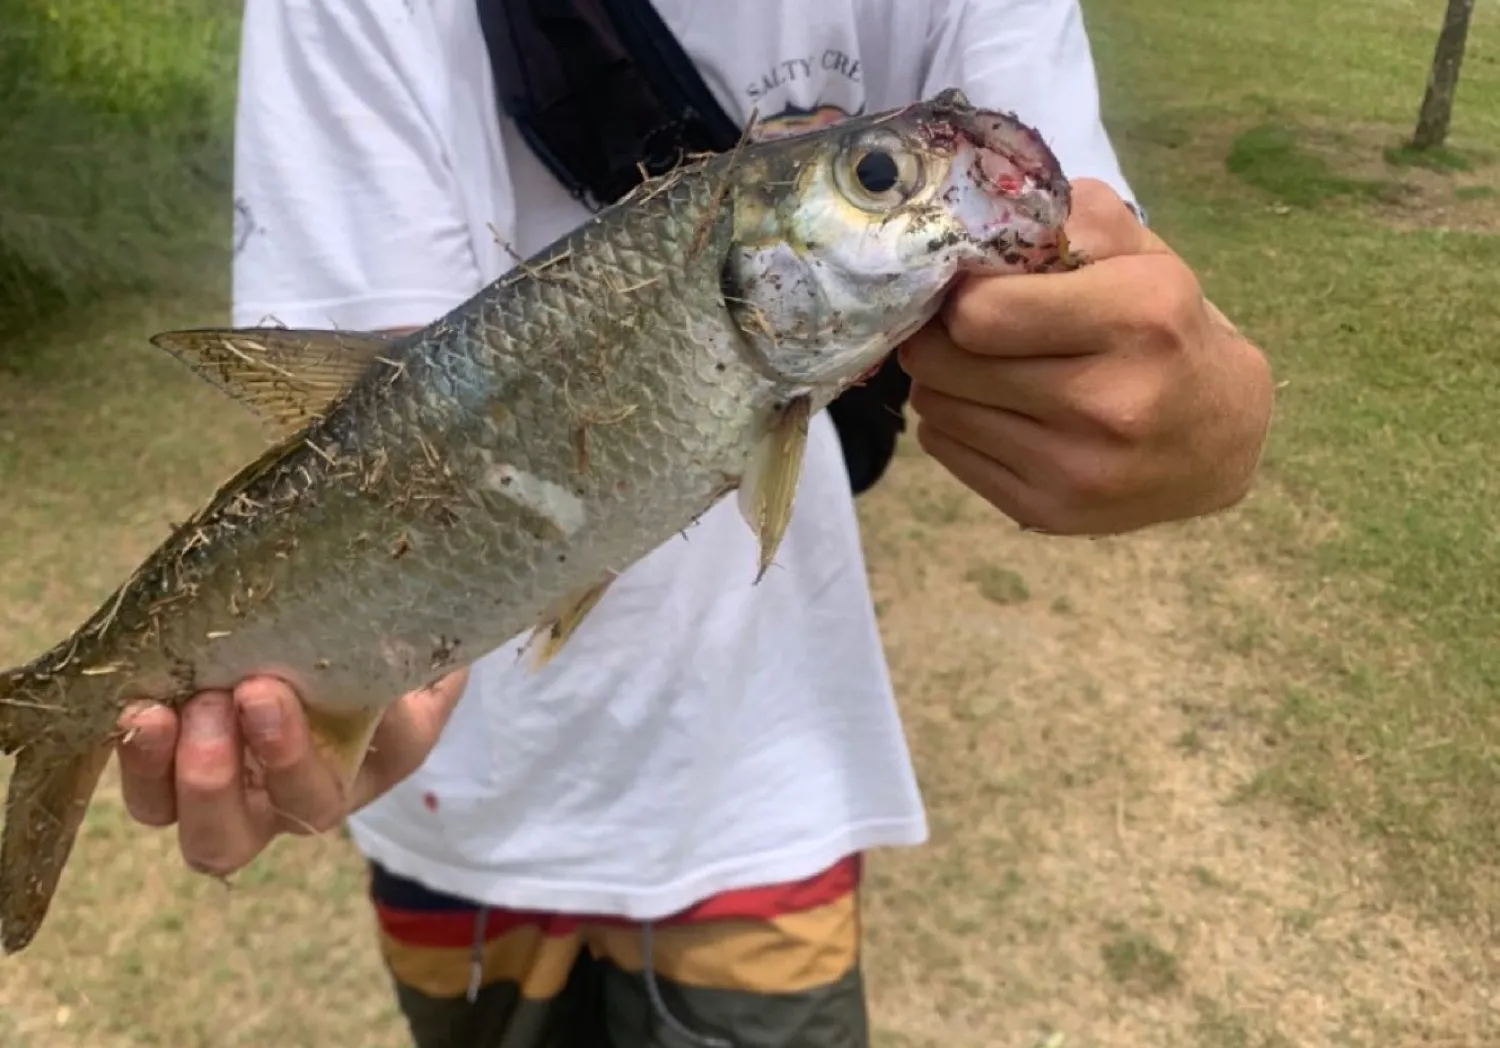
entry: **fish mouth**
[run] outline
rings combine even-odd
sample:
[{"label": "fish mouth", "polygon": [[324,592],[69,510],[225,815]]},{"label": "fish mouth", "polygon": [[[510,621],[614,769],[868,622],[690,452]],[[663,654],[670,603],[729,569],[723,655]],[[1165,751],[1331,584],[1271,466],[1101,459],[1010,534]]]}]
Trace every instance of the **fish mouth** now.
[{"label": "fish mouth", "polygon": [[941,189],[943,199],[970,240],[982,248],[989,264],[1048,268],[1069,257],[1063,229],[1071,208],[1071,188],[1056,157],[1038,132],[1009,113],[975,108],[955,89],[940,94],[934,102],[935,119],[924,129],[930,146],[951,156],[950,169]]}]

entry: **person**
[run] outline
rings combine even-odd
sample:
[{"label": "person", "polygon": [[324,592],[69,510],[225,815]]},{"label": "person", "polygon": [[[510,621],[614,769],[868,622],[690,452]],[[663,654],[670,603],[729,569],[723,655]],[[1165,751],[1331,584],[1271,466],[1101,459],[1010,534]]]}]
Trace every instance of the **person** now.
[{"label": "person", "polygon": [[[350,795],[315,756],[294,694],[271,678],[199,695],[181,711],[131,707],[120,752],[124,800],[139,823],[176,829],[182,855],[194,869],[224,876],[248,864],[276,835],[321,832],[345,820],[369,864],[379,947],[418,1048],[692,1044],[829,1048],[869,1044],[860,962],[859,871],[867,851],[925,842],[927,823],[877,630],[849,482],[826,411],[813,420],[797,509],[773,570],[759,586],[724,565],[753,562],[752,539],[730,499],[622,575],[547,670],[532,677],[509,644],[433,687],[407,696],[387,716]],[[1112,535],[1229,508],[1247,493],[1269,425],[1273,391],[1267,359],[1204,298],[1192,269],[1141,221],[1102,120],[1089,42],[1076,0],[847,0],[838,4],[653,2],[728,112],[776,134],[902,104],[956,85],[976,104],[1010,109],[1043,132],[1075,184],[1070,239],[1093,262],[1071,273],[969,280],[954,290],[939,316],[901,348],[920,448],[1014,523],[1057,535]],[[236,130],[233,321],[405,331],[432,320],[589,215],[536,158],[498,106],[473,0],[249,1],[245,5]]]}]

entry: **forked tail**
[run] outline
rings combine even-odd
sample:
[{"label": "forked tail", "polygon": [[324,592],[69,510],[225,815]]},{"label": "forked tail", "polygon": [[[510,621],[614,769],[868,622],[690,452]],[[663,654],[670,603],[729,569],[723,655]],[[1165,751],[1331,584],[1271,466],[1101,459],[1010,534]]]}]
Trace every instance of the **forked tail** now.
[{"label": "forked tail", "polygon": [[43,922],[78,833],[86,809],[107,764],[113,746],[93,747],[82,753],[38,728],[48,720],[47,702],[57,700],[24,671],[0,673],[0,753],[14,753],[16,758],[8,788],[0,844],[0,951],[15,953],[28,946]]}]

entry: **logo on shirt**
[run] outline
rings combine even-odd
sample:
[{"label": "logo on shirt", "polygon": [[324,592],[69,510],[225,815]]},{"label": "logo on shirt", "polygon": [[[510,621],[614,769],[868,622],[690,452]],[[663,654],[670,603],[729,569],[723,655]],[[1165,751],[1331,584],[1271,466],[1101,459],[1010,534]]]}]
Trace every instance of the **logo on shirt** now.
[{"label": "logo on shirt", "polygon": [[754,133],[754,138],[764,141],[823,129],[864,112],[863,104],[852,113],[834,104],[820,104],[811,108],[789,105],[773,117],[758,121]]},{"label": "logo on shirt", "polygon": [[745,85],[745,92],[752,102],[759,103],[768,96],[802,82],[816,79],[827,80],[837,78],[853,84],[863,83],[860,60],[837,47],[830,47],[820,53],[794,57],[777,62],[765,68],[759,77]]},{"label": "logo on shirt", "polygon": [[[834,46],[819,52],[778,61],[764,68],[760,76],[745,85],[744,92],[758,114],[753,135],[760,141],[820,130],[864,112],[861,63],[858,58]],[[845,106],[824,100],[830,95],[845,101]],[[857,108],[849,107],[848,102],[858,102]]]}]

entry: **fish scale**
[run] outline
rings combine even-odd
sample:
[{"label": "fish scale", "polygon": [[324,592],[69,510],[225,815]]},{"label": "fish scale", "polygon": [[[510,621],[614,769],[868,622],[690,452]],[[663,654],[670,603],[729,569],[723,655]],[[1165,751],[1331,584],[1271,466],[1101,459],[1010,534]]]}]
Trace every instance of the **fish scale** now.
[{"label": "fish scale", "polygon": [[[41,926],[127,702],[150,699],[175,708],[199,691],[266,674],[285,679],[300,696],[315,741],[347,787],[354,779],[380,715],[395,701],[529,631],[540,646],[537,666],[554,657],[619,574],[679,533],[731,491],[760,542],[760,563],[725,564],[727,586],[763,576],[789,520],[809,418],[890,351],[899,337],[933,314],[944,291],[964,269],[1006,274],[1058,267],[1068,192],[1054,159],[1031,129],[948,93],[919,106],[693,161],[643,186],[418,332],[394,340],[351,332],[264,328],[170,332],[152,340],[275,426],[278,439],[173,533],[75,633],[29,665],[0,675],[0,751],[17,755],[0,846],[0,947],[22,950]],[[858,183],[857,159],[873,151],[893,153],[911,177],[892,190]],[[984,182],[985,160],[1008,179],[1003,190]]]},{"label": "fish scale", "polygon": [[[375,383],[310,433],[335,462],[308,448],[286,461],[293,472],[314,474],[280,510],[283,519],[264,531],[271,543],[286,530],[315,536],[275,563],[274,591],[245,619],[226,621],[222,602],[206,601],[158,646],[162,652],[189,650],[207,626],[234,630],[202,653],[193,674],[198,687],[229,687],[262,665],[265,651],[282,651],[277,672],[332,711],[359,710],[421,685],[535,626],[558,596],[580,590],[665,540],[706,507],[744,462],[759,381],[705,382],[705,372],[724,378],[735,355],[726,314],[692,284],[718,285],[717,268],[663,269],[692,237],[709,195],[701,181],[684,182],[645,209],[618,213],[625,235],[614,241],[610,224],[591,227],[535,278],[501,284],[490,302],[409,345],[398,381]],[[652,290],[584,294],[627,258],[672,274]],[[377,457],[388,463],[380,483],[329,505],[326,481],[341,465],[367,475]],[[573,380],[603,348],[616,360],[604,382]],[[519,403],[531,408],[507,437],[495,420],[497,410]],[[262,543],[237,551],[236,563],[268,563]],[[578,461],[579,431],[600,429],[586,463]],[[359,609],[360,622],[328,626],[333,608]],[[621,500],[612,487],[623,476],[645,497]],[[509,361],[505,382],[471,381]],[[713,335],[690,342],[685,334],[692,325]],[[220,571],[219,592],[234,594]]]}]

